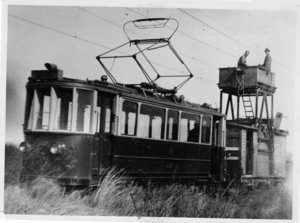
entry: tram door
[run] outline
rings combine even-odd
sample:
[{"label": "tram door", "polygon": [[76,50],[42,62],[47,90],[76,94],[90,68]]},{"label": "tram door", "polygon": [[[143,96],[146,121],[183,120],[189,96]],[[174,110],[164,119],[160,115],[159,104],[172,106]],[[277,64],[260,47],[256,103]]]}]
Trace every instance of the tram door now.
[{"label": "tram door", "polygon": [[93,160],[93,169],[92,174],[95,175],[103,174],[109,166],[109,161],[111,154],[111,137],[112,123],[112,119],[113,99],[114,95],[102,92],[99,92],[97,97],[96,120],[96,132],[94,137]]}]

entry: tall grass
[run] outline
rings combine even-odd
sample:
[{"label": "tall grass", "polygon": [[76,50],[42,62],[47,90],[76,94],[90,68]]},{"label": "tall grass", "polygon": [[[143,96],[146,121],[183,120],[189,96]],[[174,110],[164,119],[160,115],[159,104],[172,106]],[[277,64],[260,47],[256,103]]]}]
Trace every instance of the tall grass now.
[{"label": "tall grass", "polygon": [[175,184],[156,187],[150,184],[147,186],[140,186],[130,183],[129,179],[118,173],[111,171],[101,183],[98,189],[91,193],[83,196],[80,191],[74,191],[63,196],[63,190],[52,180],[39,177],[29,186],[23,185],[10,185],[5,188],[5,213],[10,214],[60,215],[87,215],[110,216],[132,216],[165,217],[182,217],[205,218],[239,218],[262,219],[292,219],[292,200],[288,193],[284,190],[268,190],[258,191],[243,195],[236,192],[226,197],[220,198],[213,198],[202,191],[199,192],[195,187],[189,187]]},{"label": "tall grass", "polygon": [[102,181],[97,189],[92,192],[83,194],[81,191],[73,191],[64,195],[63,190],[54,180],[39,177],[29,184],[18,184],[17,181],[22,162],[20,153],[13,144],[6,145],[5,172],[4,211],[7,214],[61,215],[87,215],[110,216],[134,216],[157,217],[182,217],[205,218],[237,218],[260,219],[292,219],[292,199],[291,195],[286,188],[279,190],[273,189],[254,191],[250,193],[244,193],[238,189],[233,190],[229,196],[213,198],[206,193],[193,186],[187,186],[179,184],[166,185],[158,186],[150,183],[140,186],[133,182],[123,174],[112,169]]},{"label": "tall grass", "polygon": [[5,146],[5,185],[10,184],[14,184],[18,182],[19,176],[21,170],[22,164],[22,154],[18,149],[17,145],[16,145],[12,143],[6,143]]}]

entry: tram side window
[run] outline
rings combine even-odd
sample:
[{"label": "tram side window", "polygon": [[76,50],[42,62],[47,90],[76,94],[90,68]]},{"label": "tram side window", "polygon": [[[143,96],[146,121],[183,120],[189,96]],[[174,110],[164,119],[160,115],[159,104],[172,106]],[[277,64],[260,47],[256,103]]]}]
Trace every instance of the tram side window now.
[{"label": "tram side window", "polygon": [[127,135],[136,136],[137,122],[137,114],[138,104],[133,102],[128,101],[124,101],[123,104],[122,114],[121,117],[121,134],[123,135]]},{"label": "tram side window", "polygon": [[183,112],[181,116],[180,125],[181,126],[180,131],[180,141],[185,142],[199,142],[200,130],[200,116],[198,115],[190,114]]},{"label": "tram side window", "polygon": [[52,95],[53,104],[54,108],[53,108],[52,112],[54,112],[54,118],[53,129],[56,130],[66,130],[70,131],[71,129],[72,108],[73,106],[72,102],[73,96],[73,89],[58,88],[54,88],[54,95]]},{"label": "tram side window", "polygon": [[179,112],[177,111],[172,110],[168,110],[167,128],[167,139],[170,140],[178,140],[178,126]]},{"label": "tram side window", "polygon": [[82,90],[77,90],[77,96],[78,94],[77,101],[77,113],[76,118],[77,116],[76,123],[76,131],[85,132],[91,132],[92,130],[92,111],[93,97],[93,93],[92,91]]},{"label": "tram side window", "polygon": [[139,136],[144,138],[163,139],[164,139],[164,129],[165,111],[164,109],[151,106],[142,104],[139,119]]},{"label": "tram side window", "polygon": [[212,118],[203,116],[202,126],[201,133],[201,142],[204,143],[210,143],[211,133],[211,119]]},{"label": "tram side window", "polygon": [[40,89],[36,89],[36,96],[34,104],[34,112],[37,114],[33,114],[34,119],[34,125],[36,129],[40,129],[45,130],[49,129],[50,109],[50,88],[42,88]]}]

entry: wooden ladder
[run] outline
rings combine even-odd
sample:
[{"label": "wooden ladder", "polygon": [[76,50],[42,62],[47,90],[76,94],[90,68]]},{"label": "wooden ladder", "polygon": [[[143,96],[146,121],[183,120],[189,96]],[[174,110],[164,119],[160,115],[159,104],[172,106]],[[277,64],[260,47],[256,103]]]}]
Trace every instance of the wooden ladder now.
[{"label": "wooden ladder", "polygon": [[251,100],[249,95],[245,96],[242,96],[243,103],[244,107],[244,111],[245,111],[246,118],[254,118],[254,114]]}]

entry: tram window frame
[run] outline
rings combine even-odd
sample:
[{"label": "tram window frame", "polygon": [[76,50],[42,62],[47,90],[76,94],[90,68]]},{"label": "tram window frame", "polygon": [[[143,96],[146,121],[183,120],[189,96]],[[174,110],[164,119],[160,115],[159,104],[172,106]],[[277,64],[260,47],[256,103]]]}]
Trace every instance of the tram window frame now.
[{"label": "tram window frame", "polygon": [[[56,131],[64,131],[71,132],[74,120],[74,103],[74,87],[70,88],[60,87],[53,87],[52,89],[51,100],[53,105],[55,104],[57,105],[52,107],[54,108],[51,108],[51,113],[53,125],[51,129],[49,130]],[[62,113],[66,114],[65,115],[65,118],[61,119]],[[65,107],[65,113],[62,109],[62,107]],[[62,101],[63,103],[64,106],[62,106]]]},{"label": "tram window frame", "polygon": [[[27,123],[26,128],[28,130],[47,131],[50,129],[50,125],[51,121],[50,122],[51,96],[51,88],[49,87],[47,88],[35,88],[30,92],[33,92],[31,103],[31,105],[28,104],[26,107],[27,111],[24,113],[28,112],[28,116],[25,116],[25,118],[29,118],[24,122]],[[30,91],[27,91],[27,95],[28,93]]]},{"label": "tram window frame", "polygon": [[[28,88],[27,91],[24,124],[24,131],[42,131],[63,132],[78,133],[93,134],[95,116],[94,114],[95,110],[95,90],[65,86],[52,86],[46,87],[42,87]],[[78,109],[84,103],[88,104],[88,115],[86,123],[82,123],[83,127],[80,131],[77,127]],[[43,120],[41,112],[48,113]],[[88,96],[81,98],[80,94],[84,94],[85,92]],[[61,121],[62,112],[64,113],[64,121]],[[64,102],[64,109],[62,110],[62,99]],[[45,94],[47,98],[45,102]],[[45,103],[47,104],[47,108],[45,107]]]},{"label": "tram window frame", "polygon": [[[137,128],[138,112],[138,108],[139,106],[137,102],[133,102],[128,100],[124,100],[122,104],[121,116],[120,127],[120,134],[124,136],[137,136]],[[127,112],[128,110],[127,119],[125,119],[127,111]],[[126,112],[125,110],[124,112],[124,108],[127,108]],[[128,104],[128,107],[125,107],[126,104]],[[134,107],[130,106],[132,105],[136,106]],[[126,122],[127,120],[127,124],[126,126]],[[132,116],[133,114],[133,117],[129,117]]]},{"label": "tram window frame", "polygon": [[179,139],[179,118],[180,114],[179,111],[170,109],[168,109],[167,113],[166,130],[166,140],[178,141]]},{"label": "tram window frame", "polygon": [[[142,103],[140,106],[140,109],[138,117],[138,137],[143,138],[159,140],[164,140],[165,138],[165,127],[166,109],[164,108],[151,105]],[[162,123],[154,123],[155,119],[159,117],[161,122]],[[157,138],[152,134],[156,134]],[[159,122],[159,119],[155,120]],[[146,131],[146,135],[145,133],[144,131]],[[159,127],[160,125],[160,128],[156,128]]]},{"label": "tram window frame", "polygon": [[[200,143],[201,132],[200,125],[202,119],[201,116],[202,115],[196,114],[185,112],[181,112],[180,121],[179,140],[180,142],[191,143]],[[195,139],[194,137],[189,139],[189,134],[194,134],[198,135],[198,138]],[[186,122],[184,126],[183,121]],[[198,129],[198,133],[197,131]]]},{"label": "tram window frame", "polygon": [[[203,144],[210,145],[212,142],[212,123],[213,121],[211,116],[202,115],[201,124],[201,141],[200,139],[201,144]],[[210,119],[209,126],[207,124],[207,127],[209,127],[209,131],[203,129],[204,125],[204,124],[206,120],[203,119]],[[204,136],[209,136],[209,139],[207,143],[207,140],[203,142],[203,139],[206,137],[203,137],[205,133],[209,133]]]},{"label": "tram window frame", "polygon": [[76,123],[74,128],[76,132],[78,132],[91,133],[93,128],[93,112],[94,102],[93,98],[94,96],[94,92],[89,90],[76,88],[76,112],[75,117],[76,117],[74,121],[72,119],[72,123]]}]

